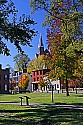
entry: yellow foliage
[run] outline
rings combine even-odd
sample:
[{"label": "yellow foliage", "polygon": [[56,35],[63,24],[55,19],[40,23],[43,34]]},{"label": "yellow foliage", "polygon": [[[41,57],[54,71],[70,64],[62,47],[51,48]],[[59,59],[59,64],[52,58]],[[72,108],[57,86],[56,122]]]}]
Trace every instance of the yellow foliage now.
[{"label": "yellow foliage", "polygon": [[40,55],[39,57],[34,59],[35,60],[30,61],[27,68],[27,70],[30,74],[33,70],[38,70],[43,69],[44,65],[45,65],[44,56],[45,55]]},{"label": "yellow foliage", "polygon": [[23,89],[27,87],[29,82],[29,79],[28,74],[24,74],[21,76],[21,80],[20,78],[18,86]]},{"label": "yellow foliage", "polygon": [[42,87],[46,86],[48,84],[44,79],[44,77],[40,77],[38,84]]}]

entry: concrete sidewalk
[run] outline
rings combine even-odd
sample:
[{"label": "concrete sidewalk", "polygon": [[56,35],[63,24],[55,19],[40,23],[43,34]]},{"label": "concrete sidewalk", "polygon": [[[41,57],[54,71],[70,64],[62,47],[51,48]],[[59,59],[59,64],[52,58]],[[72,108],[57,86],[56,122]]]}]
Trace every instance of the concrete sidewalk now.
[{"label": "concrete sidewalk", "polygon": [[[41,106],[46,107],[50,107],[63,108],[75,109],[79,109],[83,110],[83,105],[65,105],[67,104],[63,105],[57,104],[59,105],[55,104],[47,104],[33,103],[29,103],[29,105],[26,105],[25,101],[24,103],[23,101],[22,106],[34,107]],[[0,104],[6,104],[17,105],[21,105],[21,103],[19,102],[12,102],[0,101]]]}]

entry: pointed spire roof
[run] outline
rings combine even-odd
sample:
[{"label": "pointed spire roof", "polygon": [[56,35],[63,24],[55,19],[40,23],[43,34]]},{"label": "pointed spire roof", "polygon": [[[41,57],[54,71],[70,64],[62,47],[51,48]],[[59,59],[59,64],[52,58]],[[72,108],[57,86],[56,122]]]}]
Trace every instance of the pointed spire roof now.
[{"label": "pointed spire roof", "polygon": [[39,44],[38,45],[38,49],[40,47],[44,47],[42,39],[42,35],[40,35]]}]

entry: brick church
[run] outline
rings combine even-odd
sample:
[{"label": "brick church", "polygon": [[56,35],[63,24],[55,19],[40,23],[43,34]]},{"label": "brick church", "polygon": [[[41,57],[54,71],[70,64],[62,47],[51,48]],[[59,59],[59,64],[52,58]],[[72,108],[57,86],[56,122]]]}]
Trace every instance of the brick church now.
[{"label": "brick church", "polygon": [[45,56],[45,54],[49,54],[49,53],[48,49],[44,49],[43,40],[42,41],[42,36],[40,36],[38,47],[38,53],[35,54],[35,58],[39,58],[37,57],[44,54]]}]

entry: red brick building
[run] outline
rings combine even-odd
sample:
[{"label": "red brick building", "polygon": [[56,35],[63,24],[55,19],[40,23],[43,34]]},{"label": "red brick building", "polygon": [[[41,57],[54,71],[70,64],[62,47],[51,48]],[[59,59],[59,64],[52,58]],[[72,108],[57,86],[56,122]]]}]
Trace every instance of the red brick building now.
[{"label": "red brick building", "polygon": [[47,69],[41,69],[43,70],[38,70],[32,71],[32,90],[37,90],[38,88],[38,82],[40,78],[41,77],[45,75],[45,74],[51,70]]},{"label": "red brick building", "polygon": [[[38,70],[32,71],[32,91],[36,90],[40,90],[42,89],[38,86],[39,80],[43,75],[45,77],[46,74],[50,72],[50,70],[48,69],[41,69],[43,70]],[[50,83],[48,83],[48,86],[45,86],[44,89],[46,92],[48,88],[48,90],[51,90],[52,88],[52,84],[54,88],[54,90],[61,90],[61,89],[66,87],[64,81],[62,80],[56,80],[54,81],[50,81]]]},{"label": "red brick building", "polygon": [[9,93],[9,69],[10,68],[2,69],[2,65],[0,63],[0,93]]}]

